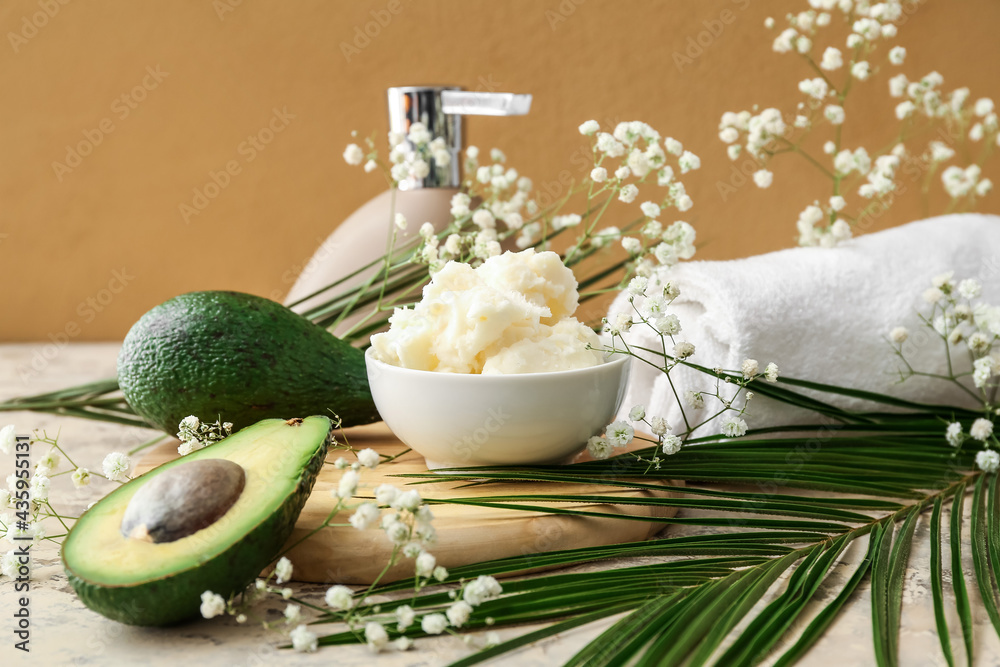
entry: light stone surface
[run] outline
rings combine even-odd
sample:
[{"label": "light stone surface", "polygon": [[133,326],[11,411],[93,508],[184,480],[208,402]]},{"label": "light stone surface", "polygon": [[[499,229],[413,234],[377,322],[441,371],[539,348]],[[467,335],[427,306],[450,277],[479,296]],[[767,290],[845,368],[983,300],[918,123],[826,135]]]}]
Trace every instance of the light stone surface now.
[{"label": "light stone surface", "polygon": [[[195,622],[176,628],[148,629],[123,626],[85,609],[72,592],[60,565],[57,547],[48,541],[32,551],[35,567],[30,594],[31,626],[30,655],[14,649],[12,614],[19,596],[9,578],[0,581],[0,665],[176,665],[181,664],[251,666],[279,663],[292,665],[335,664],[347,667],[377,664],[389,666],[440,666],[470,654],[470,649],[459,638],[449,637],[418,640],[414,651],[385,653],[376,658],[363,646],[333,647],[308,655],[277,649],[284,639],[278,632],[265,630],[259,625],[239,626],[230,618]],[[59,389],[71,385],[113,376],[118,344],[75,344],[57,350],[37,344],[0,345],[0,399]],[[900,641],[901,665],[945,666],[936,636],[929,579],[928,515],[919,522],[904,589],[903,631]],[[14,422],[22,435],[34,430],[55,433],[77,464],[98,471],[105,453],[130,449],[156,435],[152,431],[78,419],[18,412],[0,416],[0,426]],[[801,661],[802,665],[874,665],[871,643],[870,598],[864,589],[850,604],[811,652]],[[561,664],[615,620],[609,620],[567,632],[493,662],[529,667]],[[964,567],[974,608],[977,665],[1000,665],[1000,643],[990,624],[973,583],[971,558]],[[112,486],[105,482],[77,492],[66,475],[53,479],[51,499],[64,514],[76,515]],[[859,540],[835,567],[836,576],[848,578],[865,550],[864,540]],[[293,584],[297,597],[322,605],[324,586]],[[256,608],[257,617],[276,622],[280,620],[281,602]],[[949,614],[952,648],[962,650],[957,618]],[[538,626],[499,629],[502,638],[513,638]],[[0,456],[0,480],[11,472],[13,457]],[[672,534],[711,532],[703,527],[672,528]],[[612,566],[613,562],[579,567],[580,571]],[[831,599],[837,590],[821,591],[821,601]],[[58,524],[49,520],[49,532],[56,535]],[[632,565],[655,560],[646,558],[628,563]]]}]

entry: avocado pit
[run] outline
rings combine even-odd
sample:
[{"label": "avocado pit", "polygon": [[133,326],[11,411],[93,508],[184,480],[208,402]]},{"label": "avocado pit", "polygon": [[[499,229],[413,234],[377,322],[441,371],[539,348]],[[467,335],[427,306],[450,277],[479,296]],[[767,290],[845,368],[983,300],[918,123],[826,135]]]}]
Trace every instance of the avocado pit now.
[{"label": "avocado pit", "polygon": [[160,474],[139,489],[127,505],[120,528],[122,534],[127,538],[156,543],[172,542],[192,534],[213,524],[226,513],[239,498],[245,486],[246,476],[243,466],[225,459],[199,459],[179,464]]}]

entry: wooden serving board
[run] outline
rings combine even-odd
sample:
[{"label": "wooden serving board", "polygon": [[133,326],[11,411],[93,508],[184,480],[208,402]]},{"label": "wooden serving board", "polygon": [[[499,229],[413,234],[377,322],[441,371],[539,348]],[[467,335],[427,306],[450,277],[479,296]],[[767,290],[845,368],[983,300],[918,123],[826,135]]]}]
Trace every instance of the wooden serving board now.
[{"label": "wooden serving board", "polygon": [[[557,550],[646,540],[664,527],[663,523],[610,518],[557,515],[527,511],[440,504],[431,506],[438,541],[429,549],[440,565],[450,568],[496,558],[519,556],[524,557],[524,571],[534,569],[532,555]],[[393,545],[378,526],[361,532],[347,524],[350,510],[337,514],[329,525],[287,553],[294,566],[294,580],[355,585],[372,583],[389,559]],[[468,485],[467,481],[448,481],[446,474],[439,474],[444,481],[415,486],[424,498],[464,498],[514,494],[595,494],[628,497],[668,497],[677,493],[634,490],[596,484],[557,484],[541,482],[521,482]],[[297,523],[289,544],[294,543],[322,524],[337,503],[331,492],[335,491],[342,472],[329,464],[342,455],[353,461],[353,454],[337,449],[331,451]],[[423,457],[411,451],[388,463],[382,463],[374,470],[363,469],[356,499],[371,499],[375,487],[385,482],[400,487],[417,480],[394,477],[402,473],[427,472]],[[382,423],[345,430],[337,439],[346,440],[357,450],[370,447],[391,457],[407,449]],[[639,505],[560,503],[560,507],[615,514],[629,513],[661,518],[674,516],[677,508]],[[137,475],[176,457],[177,441],[169,441],[150,451],[136,468]],[[388,582],[413,576],[413,561],[404,558],[380,580]]]}]

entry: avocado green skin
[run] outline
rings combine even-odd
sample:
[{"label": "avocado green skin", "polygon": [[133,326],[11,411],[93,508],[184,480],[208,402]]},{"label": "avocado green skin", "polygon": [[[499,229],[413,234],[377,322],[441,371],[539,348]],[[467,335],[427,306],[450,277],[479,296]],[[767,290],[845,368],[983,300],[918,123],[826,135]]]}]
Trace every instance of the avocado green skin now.
[{"label": "avocado green skin", "polygon": [[266,418],[290,418],[313,414],[341,417],[344,427],[369,423],[380,420],[369,389],[363,352],[278,303],[262,297],[237,292],[207,291],[183,294],[158,305],[141,317],[127,334],[118,358],[118,381],[129,406],[146,421],[167,433],[177,433],[179,421],[192,414],[209,423],[221,418],[239,429]]},{"label": "avocado green skin", "polygon": [[[227,599],[232,595],[243,591],[274,558],[288,539],[324,463],[329,441],[329,436],[303,469],[297,482],[277,510],[247,532],[246,536],[211,560],[156,580],[133,586],[109,586],[94,583],[76,575],[62,552],[63,564],[70,584],[86,606],[108,618],[125,624],[143,626],[169,626],[200,615],[201,593],[209,590]],[[128,483],[141,485],[143,476]],[[117,493],[117,489],[105,499]]]}]

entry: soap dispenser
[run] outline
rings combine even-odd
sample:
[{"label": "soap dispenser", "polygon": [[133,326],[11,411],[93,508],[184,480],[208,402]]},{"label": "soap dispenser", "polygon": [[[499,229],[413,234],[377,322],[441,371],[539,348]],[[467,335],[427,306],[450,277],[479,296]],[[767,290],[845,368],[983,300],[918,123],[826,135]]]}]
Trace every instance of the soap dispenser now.
[{"label": "soap dispenser", "polygon": [[[431,159],[430,170],[424,178],[409,177],[399,182],[397,190],[383,192],[364,204],[339,225],[313,255],[288,294],[285,303],[292,304],[384,256],[387,248],[388,235],[392,233],[392,212],[401,213],[408,222],[407,230],[397,233],[396,246],[400,246],[415,235],[423,223],[430,222],[438,232],[451,224],[451,199],[459,190],[462,179],[463,146],[462,115],[510,116],[527,114],[530,108],[531,96],[508,93],[466,91],[456,87],[407,86],[388,88],[389,130],[405,138],[413,122],[424,123],[432,138],[442,137],[451,156],[447,165],[438,165]],[[291,307],[297,312],[304,312],[348,288],[365,282],[376,269],[372,269]],[[361,314],[346,319],[334,332],[341,335]]]}]

